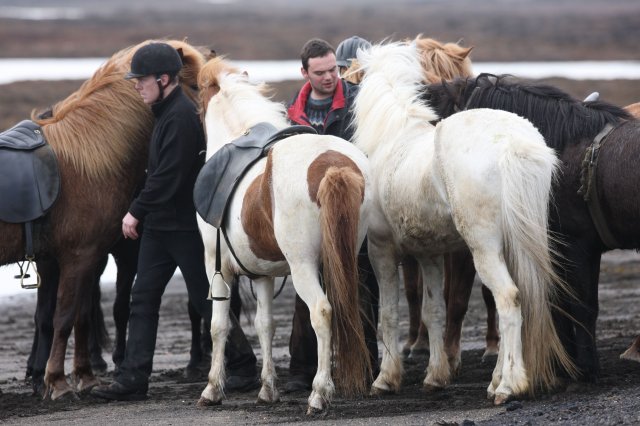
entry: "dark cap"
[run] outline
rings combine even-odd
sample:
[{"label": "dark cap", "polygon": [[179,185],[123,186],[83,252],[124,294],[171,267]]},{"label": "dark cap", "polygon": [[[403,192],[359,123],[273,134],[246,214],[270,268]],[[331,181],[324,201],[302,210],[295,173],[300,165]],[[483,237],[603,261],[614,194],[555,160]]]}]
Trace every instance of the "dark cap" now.
[{"label": "dark cap", "polygon": [[351,60],[356,58],[357,51],[360,47],[360,49],[367,49],[372,46],[370,42],[358,36],[353,36],[342,41],[338,46],[336,50],[336,62],[339,67],[349,67],[351,64]]},{"label": "dark cap", "polygon": [[173,77],[179,72],[183,65],[179,52],[167,43],[151,43],[139,48],[133,56],[131,63],[131,71],[125,75],[125,79],[139,78],[148,75],[153,75],[168,74]]}]

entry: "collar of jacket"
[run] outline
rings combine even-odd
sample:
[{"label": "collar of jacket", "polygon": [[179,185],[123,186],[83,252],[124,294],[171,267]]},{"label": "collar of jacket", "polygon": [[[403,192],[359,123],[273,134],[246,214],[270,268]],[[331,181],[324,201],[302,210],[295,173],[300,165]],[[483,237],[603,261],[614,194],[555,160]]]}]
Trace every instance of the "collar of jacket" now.
[{"label": "collar of jacket", "polygon": [[173,100],[177,98],[182,91],[182,87],[179,85],[172,90],[170,94],[160,101],[155,103],[151,104],[151,109],[155,117],[160,117],[163,113],[173,101]]},{"label": "collar of jacket", "polygon": [[[288,115],[290,120],[295,123],[303,125],[308,125],[309,123],[308,119],[304,111],[308,99],[311,93],[311,84],[307,81],[303,86],[294,101],[288,109]],[[344,84],[345,84],[343,80],[339,80],[333,95],[333,101],[329,113],[335,110],[340,109],[345,107]]]}]

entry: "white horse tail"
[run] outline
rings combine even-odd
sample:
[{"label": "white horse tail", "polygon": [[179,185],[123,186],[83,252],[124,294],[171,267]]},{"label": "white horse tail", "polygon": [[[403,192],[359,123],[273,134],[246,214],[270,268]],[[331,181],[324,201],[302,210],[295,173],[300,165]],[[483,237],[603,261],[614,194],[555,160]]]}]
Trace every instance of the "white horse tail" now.
[{"label": "white horse tail", "polygon": [[559,162],[552,150],[545,145],[534,146],[528,145],[525,152],[519,147],[509,146],[500,160],[501,177],[503,190],[502,215],[505,255],[509,269],[519,291],[523,323],[522,330],[523,358],[530,382],[529,390],[532,394],[538,389],[547,390],[557,385],[556,369],[559,365],[572,375],[576,371],[575,366],[565,350],[556,332],[549,307],[558,290],[570,292],[565,284],[555,272],[553,266],[551,239],[548,228],[548,214],[552,182],[556,178]]},{"label": "white horse tail", "polygon": [[361,174],[349,167],[339,167],[331,166],[326,170],[318,188],[317,199],[320,206],[320,218],[322,233],[322,251],[323,275],[327,297],[333,310],[332,327],[332,340],[334,356],[334,378],[339,389],[347,396],[365,395],[372,373],[372,369],[364,337],[364,332],[359,312],[358,276],[357,255],[359,214],[364,195],[365,182]]}]

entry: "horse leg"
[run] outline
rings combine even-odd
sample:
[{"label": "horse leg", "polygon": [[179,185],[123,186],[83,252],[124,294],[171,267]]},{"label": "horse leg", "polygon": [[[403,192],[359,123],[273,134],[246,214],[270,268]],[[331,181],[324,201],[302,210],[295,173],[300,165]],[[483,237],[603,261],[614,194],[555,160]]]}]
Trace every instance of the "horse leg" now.
[{"label": "horse leg", "polygon": [[409,311],[409,336],[402,350],[403,355],[408,356],[409,359],[420,358],[428,354],[429,348],[429,343],[427,329],[421,317],[421,313],[423,284],[419,266],[414,257],[406,256],[403,260],[402,265],[402,269],[404,285]]},{"label": "horse leg", "polygon": [[52,259],[46,260],[38,260],[37,267],[42,279],[42,283],[37,292],[37,305],[34,318],[35,322],[35,330],[34,343],[32,347],[32,351],[28,361],[27,374],[30,374],[32,378],[32,387],[34,394],[46,396],[44,381],[45,370],[51,349],[54,331],[53,328],[53,319],[56,306],[56,295],[58,290],[59,276],[59,269],[56,261]]},{"label": "horse leg", "polygon": [[624,359],[637,362],[640,362],[640,336],[638,336],[633,342],[631,346],[622,354],[620,356],[621,359]]},{"label": "horse leg", "polygon": [[568,300],[563,306],[571,316],[571,320],[567,320],[562,313],[556,315],[556,322],[564,323],[571,321],[570,330],[563,330],[567,327],[561,323],[560,327],[569,340],[569,353],[575,357],[575,363],[579,370],[580,378],[585,381],[594,382],[598,379],[600,369],[595,336],[598,311],[598,287],[601,255],[600,251],[589,241],[579,240],[568,240],[561,248],[561,253],[566,260],[563,264],[562,276],[574,293],[575,297],[564,297]]},{"label": "horse leg", "polygon": [[459,372],[461,364],[461,348],[460,344],[463,321],[466,314],[476,272],[473,263],[473,259],[469,250],[465,249],[444,255],[445,263],[445,292],[447,313],[444,339],[445,351],[452,371],[455,375]]},{"label": "horse leg", "polygon": [[124,359],[126,343],[126,334],[129,317],[131,290],[136,276],[138,260],[139,240],[132,240],[122,238],[116,243],[111,252],[117,267],[116,288],[116,294],[113,306],[113,314],[115,325],[115,344],[112,355],[112,359],[115,365],[117,370]]},{"label": "horse leg", "polygon": [[377,239],[369,233],[368,237],[369,245],[369,257],[377,279],[380,291],[379,314],[383,343],[382,358],[379,374],[372,385],[371,394],[382,394],[399,391],[403,372],[402,359],[399,351],[398,324],[399,274],[395,253],[385,237]]},{"label": "horse leg", "polygon": [[421,278],[419,274],[419,267],[414,257],[406,256],[402,261],[401,269],[402,273],[404,286],[409,312],[409,332],[407,340],[403,347],[402,351],[403,355],[407,356],[411,353],[411,349],[418,337],[418,331],[421,321],[420,313],[422,301],[422,293],[420,288],[421,284]]},{"label": "horse leg", "polygon": [[443,333],[445,322],[446,310],[443,291],[443,256],[432,258],[425,258],[419,259],[423,278],[422,315],[427,325],[429,337],[429,349],[430,353],[426,376],[423,383],[424,389],[428,391],[440,389],[444,387],[450,382],[451,372],[446,354],[444,350]]},{"label": "horse leg", "polygon": [[89,337],[89,341],[90,363],[93,371],[97,373],[104,373],[107,369],[107,365],[102,356],[102,348],[108,346],[109,341],[101,305],[100,277],[105,270],[108,260],[108,256],[104,256],[101,260],[95,274],[91,292],[90,318]]},{"label": "horse leg", "polygon": [[482,360],[484,361],[489,357],[498,355],[500,337],[498,329],[498,321],[495,301],[490,290],[483,284],[481,289],[483,298],[487,311],[487,323],[486,346],[485,351],[482,356]]},{"label": "horse leg", "polygon": [[229,310],[230,304],[229,300],[214,300],[212,308],[211,331],[212,342],[211,363],[211,367],[208,376],[208,382],[196,406],[203,407],[221,404],[224,394],[225,373],[224,358],[225,347],[230,328],[229,319]]},{"label": "horse leg", "polygon": [[316,266],[311,264],[304,264],[300,262],[294,263],[290,261],[292,281],[297,294],[309,308],[311,323],[316,335],[318,359],[317,371],[312,383],[312,391],[308,399],[308,415],[325,411],[334,396],[335,388],[331,373],[331,321],[332,309],[326,296],[323,292],[318,277],[318,271]]},{"label": "horse leg", "polygon": [[497,363],[492,376],[492,381],[488,388],[488,397],[493,398],[496,405],[503,403],[514,395],[524,394],[528,389],[528,380],[522,353],[522,316],[519,298],[519,292],[509,273],[506,265],[497,253],[483,249],[476,249],[473,253],[474,262],[479,276],[491,291],[494,296],[498,313],[500,315],[499,330],[502,340],[499,350]]},{"label": "horse leg", "polygon": [[88,299],[87,282],[91,282],[94,278],[98,256],[92,255],[86,250],[78,250],[82,253],[82,257],[71,256],[63,261],[59,259],[60,273],[60,281],[58,290],[55,314],[53,319],[54,333],[51,353],[47,363],[45,375],[45,383],[48,395],[55,400],[73,391],[65,379],[64,368],[65,355],[68,341],[71,331],[75,326],[75,347],[73,376],[80,390],[88,389],[99,383],[91,369],[88,351],[88,320],[86,304],[81,303]]},{"label": "horse leg", "polygon": [[280,397],[277,388],[277,376],[273,360],[272,349],[272,343],[275,330],[273,319],[273,310],[272,310],[274,290],[274,279],[271,277],[264,277],[253,280],[257,299],[257,308],[254,322],[261,348],[263,361],[262,365],[261,378],[262,386],[258,396],[258,402],[267,403],[274,403],[279,401]]}]

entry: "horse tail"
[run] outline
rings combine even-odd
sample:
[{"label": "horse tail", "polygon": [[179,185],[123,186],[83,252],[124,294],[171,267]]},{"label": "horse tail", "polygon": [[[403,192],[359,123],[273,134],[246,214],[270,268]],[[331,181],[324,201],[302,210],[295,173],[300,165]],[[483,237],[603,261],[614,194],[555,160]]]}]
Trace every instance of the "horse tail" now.
[{"label": "horse tail", "polygon": [[359,312],[357,251],[359,214],[364,192],[364,180],[361,174],[348,167],[328,167],[319,185],[318,200],[320,207],[320,221],[322,233],[322,252],[323,274],[326,294],[333,311],[332,322],[332,344],[334,356],[334,375],[337,386],[346,396],[361,395],[365,393],[372,374],[372,367],[364,337],[364,332]]},{"label": "horse tail", "polygon": [[548,390],[557,385],[556,368],[561,366],[571,375],[575,374],[576,368],[561,342],[555,329],[551,313],[552,302],[559,291],[571,293],[567,286],[554,270],[553,238],[548,230],[548,215],[552,183],[556,177],[559,162],[553,151],[545,145],[527,147],[526,154],[516,147],[510,147],[500,162],[503,193],[502,206],[502,216],[505,256],[509,269],[519,291],[523,323],[522,330],[523,358],[529,379],[529,391],[532,395],[537,389]]}]

